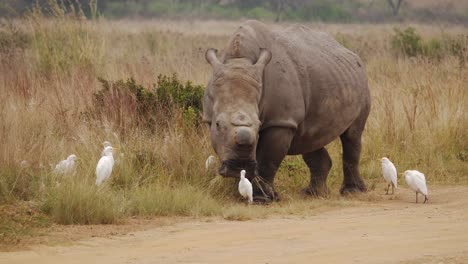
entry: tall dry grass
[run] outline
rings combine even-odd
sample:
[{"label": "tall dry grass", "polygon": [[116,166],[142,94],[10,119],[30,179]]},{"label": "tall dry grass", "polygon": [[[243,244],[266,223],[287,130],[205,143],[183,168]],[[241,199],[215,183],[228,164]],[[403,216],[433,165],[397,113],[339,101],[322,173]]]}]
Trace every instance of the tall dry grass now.
[{"label": "tall dry grass", "polygon": [[[167,121],[170,125],[150,131],[138,126],[125,127],[124,134],[120,125],[105,119],[98,120],[86,118],[85,112],[92,108],[93,94],[101,88],[98,77],[108,80],[126,79],[130,77],[149,88],[160,74],[170,75],[176,72],[181,79],[205,85],[211,73],[211,69],[204,59],[205,48],[212,47],[222,50],[237,23],[214,21],[179,22],[169,21],[129,21],[83,20],[79,15],[57,12],[51,17],[45,17],[38,12],[20,20],[2,22],[0,34],[0,203],[14,203],[22,200],[35,201],[57,223],[111,223],[129,215],[151,216],[160,215],[223,215],[230,219],[243,219],[243,214],[253,214],[254,209],[238,209],[238,200],[234,180],[215,177],[214,171],[204,172],[204,160],[212,152],[206,129],[194,127],[187,127],[179,114]],[[425,173],[429,184],[468,184],[468,122],[467,118],[468,86],[468,69],[461,66],[459,59],[449,54],[437,61],[426,58],[411,58],[395,55],[390,45],[394,25],[335,25],[313,24],[309,26],[332,33],[360,55],[366,62],[373,102],[372,109],[364,136],[361,169],[363,176],[372,188],[380,183],[380,157],[386,156],[393,160],[399,171],[417,168]],[[308,170],[299,156],[286,158],[277,174],[277,188],[284,200],[279,206],[286,206],[281,211],[290,211],[290,201],[301,199],[297,193],[309,182]],[[109,181],[102,189],[94,187],[94,170],[105,139],[120,147],[116,157],[120,158]],[[334,163],[328,182],[335,193],[342,181],[340,142],[334,142],[328,147]],[[52,173],[53,165],[73,152],[79,157],[77,175],[70,177],[60,177]],[[447,27],[436,29],[416,25],[416,29],[426,38],[467,34],[467,29]],[[130,112],[122,117],[132,120],[136,113]]]}]

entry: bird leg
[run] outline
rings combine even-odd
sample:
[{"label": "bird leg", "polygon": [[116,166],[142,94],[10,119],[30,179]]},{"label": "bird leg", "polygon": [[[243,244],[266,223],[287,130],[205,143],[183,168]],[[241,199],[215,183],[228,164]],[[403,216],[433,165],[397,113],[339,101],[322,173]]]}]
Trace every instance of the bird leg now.
[{"label": "bird leg", "polygon": [[394,193],[394,185],[392,183],[392,196]]},{"label": "bird leg", "polygon": [[388,195],[389,187],[390,189],[390,184],[388,184],[387,187],[386,191],[386,195]]},{"label": "bird leg", "polygon": [[418,193],[416,191],[416,203],[418,203]]},{"label": "bird leg", "polygon": [[428,200],[427,196],[425,194],[425,199],[423,203],[426,203]]}]

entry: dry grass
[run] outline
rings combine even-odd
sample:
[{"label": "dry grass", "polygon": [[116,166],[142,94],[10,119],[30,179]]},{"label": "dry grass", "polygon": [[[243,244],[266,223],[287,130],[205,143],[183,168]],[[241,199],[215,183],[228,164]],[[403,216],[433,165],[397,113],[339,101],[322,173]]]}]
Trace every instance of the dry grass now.
[{"label": "dry grass", "polygon": [[[148,21],[86,21],[60,14],[54,19],[46,19],[38,13],[26,19],[8,22],[0,27],[0,36],[19,41],[25,46],[7,44],[0,39],[0,57],[0,203],[14,203],[21,200],[38,201],[57,223],[113,223],[126,216],[187,215],[193,216],[222,215],[228,219],[249,219],[273,213],[289,213],[313,210],[323,203],[338,204],[347,202],[335,195],[342,179],[340,159],[341,145],[337,141],[328,146],[334,163],[328,182],[335,196],[324,200],[305,199],[297,194],[308,182],[308,171],[300,157],[287,157],[279,171],[276,183],[283,200],[280,204],[265,207],[241,205],[238,199],[235,181],[215,178],[214,171],[204,172],[204,160],[212,152],[205,129],[199,128],[187,128],[178,116],[171,120],[169,129],[158,127],[152,133],[140,127],[125,127],[125,134],[120,133],[124,127],[106,120],[95,120],[84,118],[83,113],[90,110],[93,93],[101,88],[98,77],[110,80],[133,78],[149,88],[159,74],[171,75],[175,71],[181,79],[205,85],[211,73],[211,69],[204,59],[204,50],[208,47],[223,49],[229,35],[238,23],[213,21],[198,22]],[[393,25],[332,25],[314,24],[310,26],[344,37],[351,48],[361,55],[366,62],[373,99],[372,111],[365,131],[361,168],[362,174],[372,190],[381,184],[379,157],[386,156],[393,160],[399,171],[416,168],[425,173],[429,184],[468,184],[468,114],[468,69],[460,66],[459,59],[448,54],[438,62],[422,58],[397,57],[389,50]],[[101,189],[94,187],[94,171],[104,140],[110,140],[125,155],[115,168],[111,180]],[[71,178],[57,177],[51,173],[52,165],[74,152],[79,158],[77,175]],[[441,30],[415,25],[424,38],[441,36]],[[443,35],[468,34],[465,28],[443,27]],[[23,160],[27,160],[27,166],[20,166]],[[133,119],[132,114],[123,118]]]}]

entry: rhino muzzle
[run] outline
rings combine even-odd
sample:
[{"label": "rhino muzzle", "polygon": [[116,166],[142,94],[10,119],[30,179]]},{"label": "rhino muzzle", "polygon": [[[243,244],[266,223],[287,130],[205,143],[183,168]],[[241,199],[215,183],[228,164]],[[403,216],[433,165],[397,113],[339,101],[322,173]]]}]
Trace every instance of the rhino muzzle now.
[{"label": "rhino muzzle", "polygon": [[242,170],[246,170],[246,177],[250,179],[254,177],[258,174],[257,171],[257,162],[254,160],[236,160],[231,159],[227,160],[224,160],[219,170],[219,174],[225,177],[239,177],[240,175],[240,171]]}]

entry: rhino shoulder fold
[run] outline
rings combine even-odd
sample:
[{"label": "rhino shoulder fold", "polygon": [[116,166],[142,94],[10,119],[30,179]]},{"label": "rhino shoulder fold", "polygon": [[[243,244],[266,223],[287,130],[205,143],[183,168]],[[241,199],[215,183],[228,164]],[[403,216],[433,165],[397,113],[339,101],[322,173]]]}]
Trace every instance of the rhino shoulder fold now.
[{"label": "rhino shoulder fold", "polygon": [[299,127],[298,126],[297,122],[291,119],[286,119],[284,120],[270,120],[262,123],[260,130],[263,130],[268,128],[275,127],[289,128],[295,130]]}]

